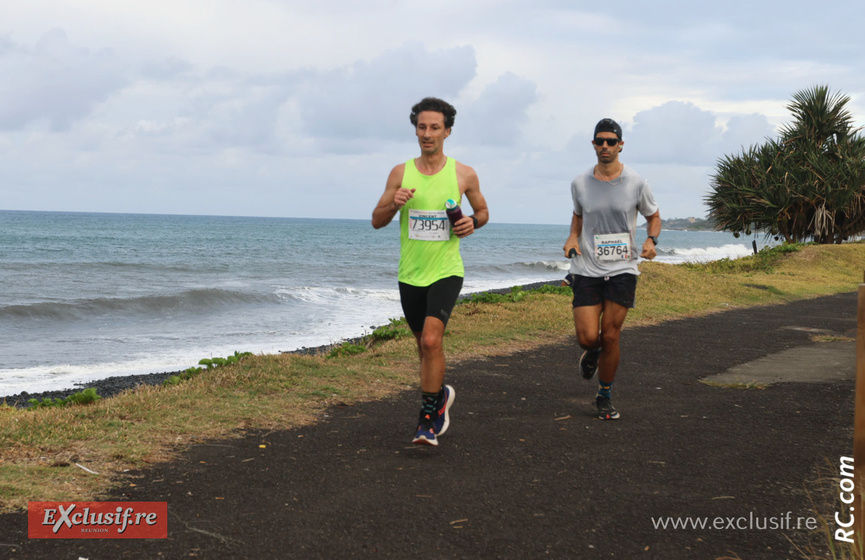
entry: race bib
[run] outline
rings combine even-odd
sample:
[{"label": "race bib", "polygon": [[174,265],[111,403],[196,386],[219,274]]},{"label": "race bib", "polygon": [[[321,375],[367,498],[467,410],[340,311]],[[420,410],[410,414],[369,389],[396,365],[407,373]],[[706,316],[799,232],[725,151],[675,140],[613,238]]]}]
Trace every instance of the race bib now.
[{"label": "race bib", "polygon": [[408,231],[409,239],[425,241],[447,241],[450,237],[450,224],[445,211],[426,211],[411,209],[409,210]]},{"label": "race bib", "polygon": [[594,236],[595,244],[595,252],[596,258],[600,261],[625,261],[630,260],[631,256],[630,247],[630,233],[619,233],[617,234],[599,234]]}]

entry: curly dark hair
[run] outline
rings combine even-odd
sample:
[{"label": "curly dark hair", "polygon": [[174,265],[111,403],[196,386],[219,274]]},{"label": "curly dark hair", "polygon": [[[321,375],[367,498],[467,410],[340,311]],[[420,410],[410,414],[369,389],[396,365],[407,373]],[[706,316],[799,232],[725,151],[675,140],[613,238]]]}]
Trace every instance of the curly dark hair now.
[{"label": "curly dark hair", "polygon": [[417,121],[419,113],[426,111],[440,112],[444,115],[445,121],[445,128],[453,128],[455,117],[457,112],[455,108],[450,104],[438,98],[432,97],[426,97],[412,107],[412,111],[410,115],[410,120],[413,126],[417,126]]}]

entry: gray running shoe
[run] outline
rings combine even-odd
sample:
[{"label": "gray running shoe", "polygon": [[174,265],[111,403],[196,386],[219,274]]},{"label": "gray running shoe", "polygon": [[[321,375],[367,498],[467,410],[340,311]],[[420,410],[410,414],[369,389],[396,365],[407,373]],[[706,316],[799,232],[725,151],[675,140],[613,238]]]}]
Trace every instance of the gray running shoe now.
[{"label": "gray running shoe", "polygon": [[609,398],[605,398],[600,395],[596,397],[596,403],[598,410],[598,417],[602,420],[614,420],[619,419],[620,416],[618,411],[613,407]]},{"label": "gray running shoe", "polygon": [[580,359],[579,363],[582,376],[584,379],[589,380],[595,375],[598,369],[598,363],[601,350],[599,347],[598,349],[588,350],[583,353]]}]

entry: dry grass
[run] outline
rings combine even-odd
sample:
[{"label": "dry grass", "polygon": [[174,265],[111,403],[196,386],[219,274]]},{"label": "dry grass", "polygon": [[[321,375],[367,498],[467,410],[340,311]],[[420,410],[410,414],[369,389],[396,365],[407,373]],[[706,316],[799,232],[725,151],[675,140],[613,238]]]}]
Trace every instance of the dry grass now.
[{"label": "dry grass", "polygon": [[[85,406],[23,410],[0,406],[0,511],[26,507],[27,500],[91,500],[118,483],[124,471],[168,459],[191,442],[239,435],[248,429],[284,429],[314,422],[329,404],[381,398],[417,385],[417,354],[411,335],[378,344],[359,355],[329,359],[323,356],[273,355],[248,357],[238,365],[219,367],[173,387],[146,386]],[[735,307],[766,305],[833,293],[854,291],[862,278],[865,244],[836,246],[807,246],[797,253],[782,254],[769,267],[753,257],[725,263],[696,266],[674,266],[644,262],[638,290],[637,308],[629,316],[628,325],[646,325],[686,315],[708,314]],[[569,296],[556,294],[532,294],[517,301],[494,304],[468,303],[456,307],[444,342],[450,362],[470,357],[507,354],[571,338],[573,329]]]},{"label": "dry grass", "polygon": [[[387,362],[371,353],[362,359],[278,355],[250,357],[238,365],[205,372],[183,384],[167,387],[145,386],[90,405],[28,410],[0,407],[0,498],[5,509],[24,507],[28,500],[90,500],[110,487],[114,478],[123,471],[170,458],[174,451],[194,441],[240,434],[246,429],[281,429],[313,422],[325,407],[338,401],[380,398],[415,381],[409,362],[399,369],[398,362]],[[100,474],[93,476],[75,463]]]},{"label": "dry grass", "polygon": [[637,308],[629,316],[629,324],[633,325],[645,321],[652,323],[680,315],[704,314],[740,307],[775,304],[836,293],[855,291],[858,283],[862,282],[865,268],[865,245],[858,243],[836,246],[806,245],[797,252],[779,254],[776,261],[767,268],[754,256],[735,260],[687,266],[669,266],[657,263],[643,263],[638,291]]},{"label": "dry grass", "polygon": [[[813,506],[811,511],[820,527],[812,533],[797,532],[795,536],[799,538],[792,542],[799,552],[803,560],[865,560],[865,552],[859,544],[852,544],[835,538],[835,532],[838,528],[835,519],[835,512],[841,513],[841,518],[847,519],[850,513],[840,501],[840,480],[838,459],[831,460],[826,457],[825,462],[816,466],[814,478],[805,484],[803,488]],[[861,506],[854,509],[858,511],[863,510]]]}]

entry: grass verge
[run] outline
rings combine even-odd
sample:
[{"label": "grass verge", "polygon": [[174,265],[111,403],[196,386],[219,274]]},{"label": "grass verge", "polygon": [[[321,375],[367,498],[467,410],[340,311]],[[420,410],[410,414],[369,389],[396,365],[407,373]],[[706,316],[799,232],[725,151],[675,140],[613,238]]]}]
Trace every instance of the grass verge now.
[{"label": "grass verge", "polygon": [[848,543],[844,539],[850,540],[851,535],[844,533],[847,529],[841,529],[842,535],[835,535],[839,528],[835,516],[837,511],[844,520],[854,511],[839,511],[844,504],[839,501],[840,485],[839,465],[837,459],[824,458],[823,462],[815,466],[815,473],[812,479],[806,482],[803,489],[811,504],[811,511],[818,525],[817,531],[809,532],[798,532],[793,534],[794,539],[790,539],[803,560],[865,560],[865,551],[859,543]]},{"label": "grass verge", "polygon": [[[91,500],[122,482],[122,472],[169,459],[190,442],[241,435],[247,429],[285,429],[314,422],[328,405],[380,398],[417,385],[416,344],[404,324],[394,321],[361,341],[341,345],[326,355],[249,355],[234,363],[207,370],[165,387],[146,386],[88,404],[23,410],[0,405],[0,511],[24,508],[29,500]],[[862,279],[865,243],[834,246],[800,246],[766,249],[756,256],[699,265],[669,265],[647,262],[642,264],[636,308],[630,313],[626,327],[651,324],[687,315],[701,315],[738,307],[774,304],[835,293],[854,291]],[[445,339],[448,360],[510,353],[570,339],[573,329],[568,290],[549,288],[536,291],[516,290],[504,297],[471,297],[455,308]]]}]

